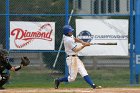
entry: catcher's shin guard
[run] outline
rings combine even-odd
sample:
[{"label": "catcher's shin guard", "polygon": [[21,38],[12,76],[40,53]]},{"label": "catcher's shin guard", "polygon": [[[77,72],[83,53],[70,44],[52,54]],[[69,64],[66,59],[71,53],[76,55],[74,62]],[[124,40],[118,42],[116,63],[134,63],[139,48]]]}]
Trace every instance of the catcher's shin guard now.
[{"label": "catcher's shin guard", "polygon": [[9,77],[7,74],[2,74],[1,77],[2,75],[2,80],[0,80],[0,87],[2,88],[3,85],[8,81]]}]

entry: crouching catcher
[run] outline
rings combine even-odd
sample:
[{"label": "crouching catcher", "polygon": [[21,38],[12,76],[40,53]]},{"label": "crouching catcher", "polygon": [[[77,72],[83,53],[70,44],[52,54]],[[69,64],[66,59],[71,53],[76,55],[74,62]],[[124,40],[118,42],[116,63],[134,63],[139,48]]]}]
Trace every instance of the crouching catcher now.
[{"label": "crouching catcher", "polygon": [[0,49],[0,89],[4,89],[3,86],[8,80],[10,76],[6,73],[4,73],[4,70],[9,69],[7,70],[13,71],[17,71],[21,69],[23,67],[29,65],[30,61],[29,58],[25,57],[23,57],[21,58],[21,62],[19,66],[13,66],[9,63],[8,58],[9,52],[5,49]]}]

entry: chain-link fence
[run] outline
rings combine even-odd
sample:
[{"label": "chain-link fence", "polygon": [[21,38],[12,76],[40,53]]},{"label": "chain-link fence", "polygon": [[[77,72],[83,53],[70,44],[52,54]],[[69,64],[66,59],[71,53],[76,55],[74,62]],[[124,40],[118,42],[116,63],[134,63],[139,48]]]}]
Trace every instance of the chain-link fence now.
[{"label": "chain-link fence", "polygon": [[[65,75],[65,68],[66,70],[65,61],[66,56],[63,45],[60,52],[59,50],[62,39],[63,32],[62,31],[62,27],[68,22],[68,18],[73,8],[74,12],[71,16],[72,16],[70,23],[74,29],[75,27],[75,20],[78,19],[130,19],[130,0],[0,0],[0,9],[3,11],[0,11],[0,43],[3,49],[10,45],[6,45],[8,40],[8,37],[6,37],[6,33],[8,33],[10,27],[6,27],[6,23],[8,23],[11,21],[19,21],[42,22],[55,22],[55,50],[53,51],[9,51],[11,52],[10,57],[12,65],[19,65],[20,63],[20,57],[23,56],[28,56],[31,60],[31,64],[27,67],[16,73],[11,73],[10,86],[14,86],[14,84],[21,86],[28,86],[32,87],[36,85],[36,84],[41,86],[52,87],[53,85],[53,79],[57,77],[59,77]],[[80,57],[84,63],[91,78],[93,78],[94,82],[98,84],[106,87],[111,86],[126,86],[130,84],[130,78],[129,59],[129,55],[127,56],[87,56],[89,57],[82,56]],[[78,76],[77,82],[74,84],[81,84],[80,88],[81,87],[86,87],[82,85],[86,82],[82,81],[81,82],[82,77]],[[60,53],[55,68],[53,68],[53,65],[57,55],[59,51]],[[69,14],[67,14],[65,9],[68,9]],[[76,35],[76,32],[74,32],[74,35]],[[70,6],[65,6],[68,4]],[[9,5],[9,7],[7,6],[5,5]]]}]

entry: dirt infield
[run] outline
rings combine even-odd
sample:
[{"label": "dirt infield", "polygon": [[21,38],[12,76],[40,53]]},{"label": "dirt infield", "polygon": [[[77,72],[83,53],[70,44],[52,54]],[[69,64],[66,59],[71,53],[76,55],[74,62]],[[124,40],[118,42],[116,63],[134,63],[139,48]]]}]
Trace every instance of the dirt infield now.
[{"label": "dirt infield", "polygon": [[89,88],[65,88],[61,89],[47,88],[49,89],[45,88],[47,89],[43,88],[12,88],[14,89],[10,89],[0,90],[0,93],[140,93],[140,88],[109,88],[95,89],[94,90]]}]

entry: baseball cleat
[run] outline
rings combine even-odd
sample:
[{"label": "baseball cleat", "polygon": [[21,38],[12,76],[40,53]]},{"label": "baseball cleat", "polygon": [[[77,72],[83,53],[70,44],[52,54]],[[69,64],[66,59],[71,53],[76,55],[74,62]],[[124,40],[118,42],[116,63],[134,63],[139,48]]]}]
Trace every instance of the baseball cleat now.
[{"label": "baseball cleat", "polygon": [[54,84],[55,82],[55,89],[59,89],[58,88],[60,84],[60,81],[57,79],[56,78]]},{"label": "baseball cleat", "polygon": [[103,87],[101,86],[92,85],[92,88],[95,89],[101,89]]},{"label": "baseball cleat", "polygon": [[92,88],[95,89],[96,89],[96,85],[92,85]]}]

